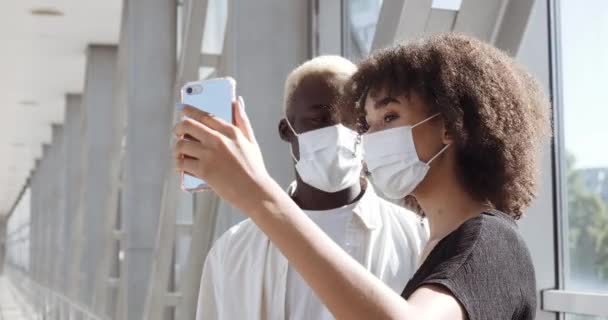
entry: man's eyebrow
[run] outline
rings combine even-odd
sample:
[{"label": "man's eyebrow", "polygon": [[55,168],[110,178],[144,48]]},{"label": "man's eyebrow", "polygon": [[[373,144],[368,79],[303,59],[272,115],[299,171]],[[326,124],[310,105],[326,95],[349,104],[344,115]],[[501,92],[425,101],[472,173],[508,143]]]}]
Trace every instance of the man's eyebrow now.
[{"label": "man's eyebrow", "polygon": [[316,110],[320,110],[331,109],[333,106],[330,104],[312,104],[311,107]]}]

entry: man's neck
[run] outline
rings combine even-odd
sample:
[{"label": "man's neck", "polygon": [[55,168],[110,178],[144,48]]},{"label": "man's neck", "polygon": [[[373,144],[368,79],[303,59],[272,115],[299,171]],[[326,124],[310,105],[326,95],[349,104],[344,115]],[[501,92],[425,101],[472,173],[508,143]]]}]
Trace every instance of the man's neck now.
[{"label": "man's neck", "polygon": [[300,177],[296,173],[296,179],[297,185],[296,189],[292,195],[292,199],[296,202],[301,209],[306,210],[329,210],[341,207],[352,203],[360,199],[364,192],[361,183],[357,183],[343,190],[334,193],[330,193],[320,190],[309,185],[302,181]]}]

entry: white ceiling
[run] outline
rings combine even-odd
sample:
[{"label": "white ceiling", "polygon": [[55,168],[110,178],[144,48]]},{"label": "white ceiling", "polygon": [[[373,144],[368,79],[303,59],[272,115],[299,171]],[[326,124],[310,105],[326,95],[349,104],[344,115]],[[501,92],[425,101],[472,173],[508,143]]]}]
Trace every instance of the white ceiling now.
[{"label": "white ceiling", "polygon": [[[0,214],[7,213],[25,183],[36,160],[42,154],[42,144],[51,142],[51,123],[62,123],[65,104],[65,94],[82,92],[84,82],[85,62],[85,49],[88,44],[113,44],[118,42],[122,0],[7,0],[0,2]],[[64,16],[52,17],[31,15],[30,9],[41,8],[55,8],[63,12]]]}]

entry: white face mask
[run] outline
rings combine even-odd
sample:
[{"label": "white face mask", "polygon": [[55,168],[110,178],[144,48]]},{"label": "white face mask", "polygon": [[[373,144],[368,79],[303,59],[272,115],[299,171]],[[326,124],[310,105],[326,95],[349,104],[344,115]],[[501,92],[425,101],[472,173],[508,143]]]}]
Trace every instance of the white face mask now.
[{"label": "white face mask", "polygon": [[371,174],[372,183],[388,198],[393,199],[401,199],[412,193],[415,189],[425,177],[430,167],[430,163],[434,160],[450,146],[448,144],[426,163],[420,160],[416,151],[412,131],[416,127],[440,115],[436,114],[412,126],[403,126],[363,135],[363,139],[365,147],[364,155],[364,159]]},{"label": "white face mask", "polygon": [[310,131],[301,134],[297,134],[286,118],[288,126],[296,136],[298,141],[300,159],[296,159],[292,151],[292,156],[296,162],[296,169],[301,179],[309,185],[323,191],[332,193],[343,190],[359,182],[362,168],[362,152],[360,135],[354,131],[347,128],[340,124]]}]

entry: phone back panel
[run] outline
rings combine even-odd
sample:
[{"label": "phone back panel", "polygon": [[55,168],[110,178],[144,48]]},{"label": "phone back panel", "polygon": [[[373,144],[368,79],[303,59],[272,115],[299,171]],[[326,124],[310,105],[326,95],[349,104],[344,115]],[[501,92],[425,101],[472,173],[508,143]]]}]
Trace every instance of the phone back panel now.
[{"label": "phone back panel", "polygon": [[[187,83],[181,90],[181,98],[183,103],[214,115],[230,123],[233,123],[232,104],[235,94],[235,81],[231,78],[218,78]],[[186,173],[182,174],[182,189],[192,192],[204,190],[208,188],[207,184],[202,180]]]}]

